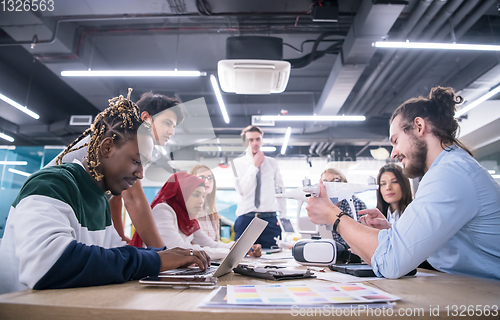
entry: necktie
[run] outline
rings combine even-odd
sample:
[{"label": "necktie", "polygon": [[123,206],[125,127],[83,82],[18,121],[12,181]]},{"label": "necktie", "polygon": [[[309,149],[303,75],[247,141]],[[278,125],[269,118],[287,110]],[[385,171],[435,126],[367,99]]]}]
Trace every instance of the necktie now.
[{"label": "necktie", "polygon": [[256,176],[257,180],[255,194],[254,204],[256,208],[259,208],[260,204],[261,186],[261,171],[259,166],[258,171]]}]

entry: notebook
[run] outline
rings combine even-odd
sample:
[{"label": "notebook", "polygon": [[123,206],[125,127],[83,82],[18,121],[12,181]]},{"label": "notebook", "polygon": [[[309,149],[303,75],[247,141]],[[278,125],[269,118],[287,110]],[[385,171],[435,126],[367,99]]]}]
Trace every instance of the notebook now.
[{"label": "notebook", "polygon": [[147,277],[139,280],[139,283],[150,285],[164,285],[173,286],[173,284],[194,286],[205,287],[209,287],[214,284],[211,279],[220,277],[232,271],[246,255],[252,246],[268,224],[266,221],[255,217],[250,223],[227,255],[218,267],[213,266],[204,271],[198,268],[180,268],[162,272],[156,277]]}]

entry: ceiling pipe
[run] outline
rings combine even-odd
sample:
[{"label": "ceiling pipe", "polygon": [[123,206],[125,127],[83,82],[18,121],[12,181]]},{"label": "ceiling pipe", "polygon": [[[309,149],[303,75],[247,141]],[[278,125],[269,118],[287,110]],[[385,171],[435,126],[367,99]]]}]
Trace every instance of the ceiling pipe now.
[{"label": "ceiling pipe", "polygon": [[[195,34],[198,34],[200,30],[208,34],[209,33],[219,34],[222,32],[234,33],[234,29],[226,27],[225,29],[217,26],[209,27],[185,27],[181,28],[177,27],[147,27],[141,26],[137,28],[123,28],[123,27],[115,29],[109,28],[105,29],[98,27],[85,27],[77,34],[78,38],[75,42],[77,43],[76,47],[74,51],[66,54],[34,54],[34,57],[41,62],[55,62],[73,60],[78,59],[83,48],[85,37],[88,35],[95,35],[112,34],[142,32],[166,32],[171,31],[176,34],[181,31],[186,32],[191,32]],[[239,26],[237,30],[244,32],[262,32],[269,33],[269,27],[257,25],[250,25],[248,26]],[[339,31],[329,31],[321,29],[316,31],[323,32],[327,32],[332,35],[345,36],[347,32]],[[294,28],[294,32],[300,33],[311,32],[308,30],[302,30]],[[280,26],[286,30],[287,26]],[[56,40],[53,40],[49,43],[53,43]]]},{"label": "ceiling pipe", "polygon": [[[424,54],[423,61],[427,61],[424,66],[420,65],[417,72],[406,78],[404,86],[394,98],[393,101],[399,101],[403,100],[403,94],[413,86],[415,85],[418,80],[422,78],[427,71],[435,65],[442,58],[448,53],[445,51],[437,51],[439,52],[428,53]],[[455,31],[455,38],[458,39],[462,37],[472,26],[496,1],[491,0],[484,3],[462,24],[462,26]],[[471,0],[465,2],[451,19],[450,28],[454,28],[456,26],[469,14],[479,1],[480,0]],[[450,32],[450,29],[442,28],[438,34],[431,40],[434,42],[442,42]],[[389,106],[385,105],[382,111]]]},{"label": "ceiling pipe", "polygon": [[[387,83],[385,79],[393,70],[399,66],[400,62],[405,56],[402,51],[398,51],[398,53],[385,65],[372,84],[367,92],[357,104],[353,106],[353,108],[350,113],[357,113],[364,114],[367,109],[366,104],[370,103],[374,94],[378,91],[380,87]],[[439,0],[435,0],[430,6],[410,33],[404,38],[413,39],[419,36],[424,27],[428,25],[428,24],[446,2]]]},{"label": "ceiling pipe", "polygon": [[329,154],[332,150],[334,147],[336,143],[334,142],[332,142],[325,151],[325,153],[328,153]]},{"label": "ceiling pipe", "polygon": [[315,107],[315,113],[319,115],[334,115],[339,113],[361,76],[378,49],[373,47],[372,43],[387,36],[388,33],[401,14],[406,4],[404,1],[389,4],[384,2],[383,4],[370,1],[362,1],[347,35],[343,43],[340,56],[338,56],[333,65],[320,97]]},{"label": "ceiling pipe", "polygon": [[[362,87],[355,97],[353,101],[349,104],[348,108],[354,111],[345,113],[352,114],[357,107],[358,103],[361,99],[371,87],[376,78],[387,64],[390,63],[394,55],[398,51],[397,49],[393,49],[386,52],[376,68],[370,75],[368,79],[364,83]],[[434,0],[421,0],[413,11],[404,26],[400,33],[395,37],[394,36],[394,41],[401,40],[405,40],[409,32],[413,29],[432,2]]]},{"label": "ceiling pipe", "polygon": [[329,142],[325,142],[322,147],[321,147],[317,153],[319,154],[317,155],[323,156],[323,152],[328,148],[331,143]]},{"label": "ceiling pipe", "polygon": [[327,142],[320,142],[316,148],[314,152],[316,154],[321,156],[320,151]]},{"label": "ceiling pipe", "polygon": [[[51,44],[55,42],[61,23],[74,22],[108,21],[113,20],[143,20],[167,18],[181,18],[185,17],[189,18],[193,17],[200,18],[199,13],[190,13],[186,14],[140,14],[130,15],[126,14],[116,15],[96,15],[74,16],[61,16],[56,22],[52,34],[52,38],[43,40],[36,39],[35,44]],[[225,17],[232,16],[236,17],[241,16],[289,16],[293,17],[302,16],[310,16],[310,12],[253,12],[245,13],[216,13],[209,16],[214,17],[218,17],[216,16]],[[30,45],[34,43],[35,37],[31,40],[18,41],[12,42],[0,43],[0,46],[7,46]],[[339,16],[342,16],[343,14],[339,12]],[[16,25],[12,25],[12,27],[19,27]],[[0,26],[3,28],[11,26]],[[351,17],[350,15],[343,15]]]},{"label": "ceiling pipe", "polygon": [[312,154],[310,155],[314,154],[314,151],[316,147],[318,144],[319,143],[313,142],[310,146],[309,150],[309,154]]}]

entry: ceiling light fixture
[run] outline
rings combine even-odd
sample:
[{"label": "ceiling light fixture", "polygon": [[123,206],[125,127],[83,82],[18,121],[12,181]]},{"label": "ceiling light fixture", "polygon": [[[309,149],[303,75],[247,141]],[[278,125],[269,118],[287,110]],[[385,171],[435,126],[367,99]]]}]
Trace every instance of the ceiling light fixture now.
[{"label": "ceiling light fixture", "polygon": [[0,133],[0,138],[4,139],[10,142],[14,142],[15,139],[14,138],[3,133]]},{"label": "ceiling light fixture", "polygon": [[[243,146],[223,146],[225,145],[219,146],[220,145],[216,146],[197,146],[194,150],[201,152],[242,152],[246,151],[247,147]],[[264,146],[259,149],[263,152],[274,152],[276,151],[276,147],[272,146]]]},{"label": "ceiling light fixture", "polygon": [[291,127],[288,127],[286,131],[283,143],[281,150],[281,154],[284,155],[286,152],[286,150],[291,133]]},{"label": "ceiling light fixture", "polygon": [[0,165],[27,165],[27,161],[0,161]]},{"label": "ceiling light fixture", "polygon": [[[38,114],[29,109],[25,106],[23,106],[9,98],[4,95],[0,93],[0,99],[4,101],[17,109],[21,111],[34,118],[35,119],[39,119],[40,117]],[[14,141],[13,139],[11,142]]]},{"label": "ceiling light fixture", "polygon": [[500,93],[500,84],[498,84],[495,88],[476,100],[470,103],[465,105],[459,110],[455,113],[455,118],[457,118],[461,116],[488,99],[497,94]]},{"label": "ceiling light fixture", "polygon": [[372,46],[379,48],[395,48],[418,49],[431,49],[454,50],[463,50],[486,51],[500,51],[500,45],[491,45],[469,44],[445,43],[434,43],[414,42],[407,41],[401,42],[380,41],[372,43]]},{"label": "ceiling light fixture", "polygon": [[389,158],[390,154],[388,150],[386,148],[380,147],[377,149],[372,149],[371,148],[370,153],[374,159],[379,160],[384,160],[388,158]]},{"label": "ceiling light fixture", "polygon": [[9,167],[8,171],[13,173],[21,175],[27,177],[28,177],[32,174],[26,172],[10,168]]},{"label": "ceiling light fixture", "polygon": [[88,70],[86,71],[62,71],[60,76],[67,77],[195,77],[206,76],[206,72],[194,71],[165,70],[100,70],[98,71]]},{"label": "ceiling light fixture", "polygon": [[338,116],[307,116],[305,115],[301,116],[296,115],[294,116],[284,115],[272,116],[268,115],[259,116],[261,120],[285,121],[365,121],[367,117],[363,116],[348,116],[344,115]]},{"label": "ceiling light fixture", "polygon": [[216,78],[213,74],[211,75],[210,76],[210,80],[212,85],[217,99],[223,116],[224,120],[227,124],[229,123],[229,119],[224,102],[222,98],[221,91],[220,91],[218,83]]},{"label": "ceiling light fixture", "polygon": [[276,147],[272,146],[264,146],[259,149],[263,152],[274,152],[276,151]]}]

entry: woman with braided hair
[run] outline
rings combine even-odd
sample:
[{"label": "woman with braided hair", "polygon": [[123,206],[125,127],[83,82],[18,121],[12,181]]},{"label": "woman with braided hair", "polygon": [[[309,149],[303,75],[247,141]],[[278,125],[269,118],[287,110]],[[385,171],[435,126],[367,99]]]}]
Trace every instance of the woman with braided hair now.
[{"label": "woman with braided hair", "polygon": [[31,175],[25,182],[11,208],[0,248],[0,294],[22,290],[29,288],[40,289],[78,287],[119,283],[151,275],[156,276],[159,272],[195,263],[202,269],[206,269],[211,262],[203,251],[176,248],[169,250],[136,248],[125,244],[112,226],[109,205],[105,193],[119,195],[144,176],[137,132],[142,123],[138,107],[128,98],[121,96],[110,100],[110,106],[96,117],[93,126],[84,133],[64,151],[63,155],[72,150],[73,146],[85,137],[89,136],[87,157],[80,161],[45,168]]},{"label": "woman with braided hair", "polygon": [[[175,133],[175,127],[183,122],[184,118],[184,112],[177,101],[164,95],[148,92],[143,94],[137,104],[140,110],[140,118],[146,123],[150,125],[151,131],[149,139],[147,134],[139,135],[139,145],[143,148],[151,148],[151,138],[153,143],[157,145],[164,146]],[[130,244],[130,239],[124,233],[124,229],[121,216],[122,206],[122,199],[138,234],[140,234],[144,242],[147,246],[151,246],[159,248],[165,245],[159,233],[151,213],[151,208],[142,188],[140,181],[137,181],[131,188],[123,192],[121,196],[114,196],[109,199],[113,223],[115,228],[124,241]],[[89,141],[88,137],[84,137],[72,146],[72,150],[59,155],[46,166],[56,165],[57,158],[64,163],[71,162],[75,159],[80,160],[87,155],[87,145]],[[144,154],[146,155],[148,160],[151,159],[151,152],[145,150]]]}]

